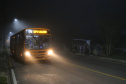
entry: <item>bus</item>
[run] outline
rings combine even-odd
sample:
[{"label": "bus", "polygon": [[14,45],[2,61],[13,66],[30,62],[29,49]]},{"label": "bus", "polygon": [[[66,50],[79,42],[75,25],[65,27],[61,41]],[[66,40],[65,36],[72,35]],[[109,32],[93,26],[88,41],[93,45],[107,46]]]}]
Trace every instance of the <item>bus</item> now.
[{"label": "bus", "polygon": [[53,54],[52,45],[52,35],[49,29],[45,28],[28,28],[24,29],[21,31],[17,33],[12,36],[11,35],[10,42],[10,51],[11,53],[14,57],[15,58],[22,60],[25,62],[29,61],[38,60],[46,60],[51,59]]}]

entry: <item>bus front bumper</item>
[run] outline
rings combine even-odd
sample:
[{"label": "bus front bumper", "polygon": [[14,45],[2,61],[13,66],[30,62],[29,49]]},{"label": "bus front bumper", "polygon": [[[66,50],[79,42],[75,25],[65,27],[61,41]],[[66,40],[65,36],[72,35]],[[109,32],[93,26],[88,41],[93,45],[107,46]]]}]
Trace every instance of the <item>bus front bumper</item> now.
[{"label": "bus front bumper", "polygon": [[25,61],[29,61],[40,60],[47,60],[52,59],[52,56],[38,56],[40,57],[36,56],[32,56],[30,57],[25,57]]}]

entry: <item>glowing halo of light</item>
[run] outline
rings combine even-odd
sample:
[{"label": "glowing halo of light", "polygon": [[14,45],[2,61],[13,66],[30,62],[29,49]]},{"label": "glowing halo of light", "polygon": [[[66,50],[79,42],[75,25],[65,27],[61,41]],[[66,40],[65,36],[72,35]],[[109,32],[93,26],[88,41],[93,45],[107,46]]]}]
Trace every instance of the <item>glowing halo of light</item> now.
[{"label": "glowing halo of light", "polygon": [[14,21],[18,21],[15,17]]}]

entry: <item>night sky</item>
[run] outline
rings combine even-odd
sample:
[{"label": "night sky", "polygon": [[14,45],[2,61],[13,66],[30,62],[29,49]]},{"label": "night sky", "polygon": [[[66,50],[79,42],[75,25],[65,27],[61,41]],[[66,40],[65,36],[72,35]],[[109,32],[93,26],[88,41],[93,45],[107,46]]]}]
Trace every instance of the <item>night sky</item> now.
[{"label": "night sky", "polygon": [[7,29],[8,31],[12,31],[17,32],[11,25],[11,27],[7,26],[10,25],[12,20],[12,19],[16,18],[28,25],[28,26],[25,27],[45,27],[50,28],[54,36],[54,38],[56,38],[60,40],[67,40],[71,38],[75,38],[92,39],[97,39],[99,35],[97,31],[98,31],[96,24],[97,20],[98,19],[103,16],[108,15],[116,18],[113,19],[117,19],[117,20],[122,22],[124,26],[121,27],[120,30],[124,34],[126,34],[125,30],[126,30],[125,26],[126,12],[126,5],[125,7],[126,1],[124,0],[33,0],[4,0],[3,4],[2,2],[1,4],[1,8],[3,12],[1,14],[1,31],[3,27],[3,23],[6,23]]}]

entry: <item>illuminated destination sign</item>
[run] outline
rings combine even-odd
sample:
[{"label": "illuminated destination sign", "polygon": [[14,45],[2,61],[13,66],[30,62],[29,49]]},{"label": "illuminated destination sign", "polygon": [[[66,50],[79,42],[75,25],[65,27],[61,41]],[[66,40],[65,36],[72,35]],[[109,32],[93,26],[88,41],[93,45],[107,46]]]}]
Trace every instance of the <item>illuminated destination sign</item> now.
[{"label": "illuminated destination sign", "polygon": [[47,34],[47,30],[37,30],[27,29],[26,32],[28,34]]},{"label": "illuminated destination sign", "polygon": [[46,34],[48,32],[45,30],[33,30],[33,33],[41,33]]}]

